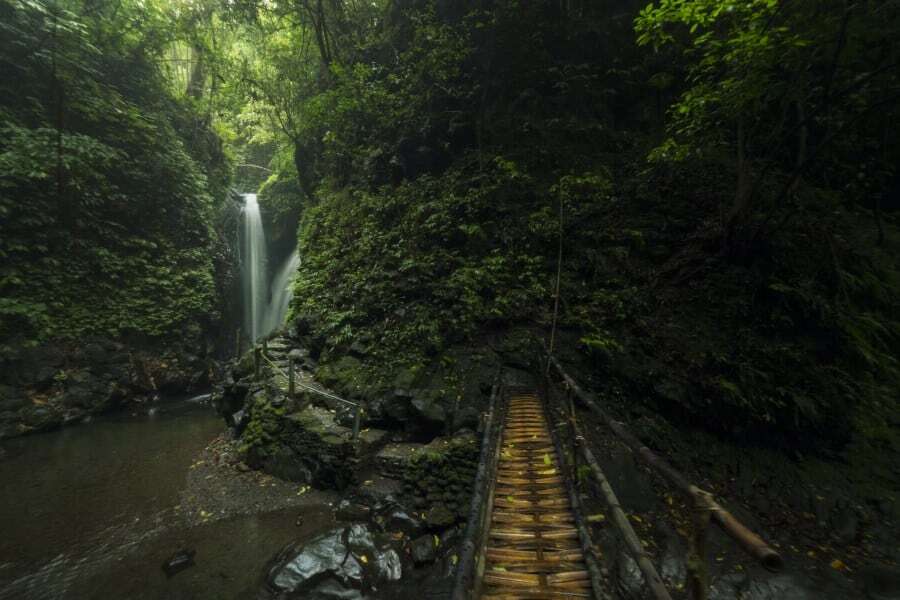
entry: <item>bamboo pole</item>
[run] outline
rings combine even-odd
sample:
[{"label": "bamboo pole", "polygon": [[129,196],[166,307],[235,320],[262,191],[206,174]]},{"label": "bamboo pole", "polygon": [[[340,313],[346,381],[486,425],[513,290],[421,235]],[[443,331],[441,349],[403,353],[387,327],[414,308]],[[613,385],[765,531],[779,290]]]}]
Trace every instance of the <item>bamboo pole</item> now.
[{"label": "bamboo pole", "polygon": [[[581,443],[580,448],[580,453],[584,461],[590,468],[594,477],[598,482],[606,504],[611,514],[611,520],[623,536],[629,553],[636,562],[642,573],[649,589],[657,600],[671,600],[669,593],[648,555],[644,550],[642,544],[627,518],[612,487],[587,444]],[[584,439],[576,424],[575,429],[577,439]]]},{"label": "bamboo pole", "polygon": [[[594,597],[598,600],[604,597],[601,573],[595,555],[592,538],[584,523],[583,514],[579,495],[576,487],[577,473],[573,467],[570,477],[563,477],[563,481],[568,494],[583,555],[590,577]],[[550,436],[559,459],[561,468],[565,466],[572,467],[577,464],[576,458],[577,454],[573,453],[571,465],[567,464],[559,434],[552,424],[555,420],[546,401],[544,401],[544,410],[549,426]],[[573,439],[577,439],[575,423],[571,420]],[[659,600],[672,600],[667,596]]]},{"label": "bamboo pole", "polygon": [[484,527],[484,512],[487,507],[490,494],[492,476],[494,472],[493,464],[496,462],[499,436],[494,436],[494,419],[499,417],[497,408],[500,391],[499,384],[494,384],[492,391],[488,411],[484,418],[480,457],[476,473],[472,498],[466,527],[460,549],[451,600],[468,600],[472,597],[476,582],[476,557]]},{"label": "bamboo pole", "polygon": [[692,515],[692,533],[687,564],[687,573],[689,596],[692,600],[707,600],[709,589],[709,574],[707,564],[707,541],[708,527],[710,520],[710,512],[704,502],[700,501],[698,497],[694,504]]},{"label": "bamboo pole", "polygon": [[357,404],[354,410],[354,418],[352,434],[352,440],[354,444],[358,442],[361,422],[361,405]]},{"label": "bamboo pole", "polygon": [[702,502],[713,521],[748,553],[770,571],[777,572],[783,568],[783,558],[757,535],[742,524],[728,511],[716,502],[711,494],[692,484],[666,461],[657,455],[623,427],[621,423],[614,420],[586,393],[578,385],[562,368],[558,361],[552,355],[549,360],[566,384],[571,387],[580,400],[601,418],[604,423],[634,452],[671,482],[692,500]]},{"label": "bamboo pole", "polygon": [[294,356],[289,356],[288,369],[288,393],[290,398],[295,398],[295,360],[296,360]]}]

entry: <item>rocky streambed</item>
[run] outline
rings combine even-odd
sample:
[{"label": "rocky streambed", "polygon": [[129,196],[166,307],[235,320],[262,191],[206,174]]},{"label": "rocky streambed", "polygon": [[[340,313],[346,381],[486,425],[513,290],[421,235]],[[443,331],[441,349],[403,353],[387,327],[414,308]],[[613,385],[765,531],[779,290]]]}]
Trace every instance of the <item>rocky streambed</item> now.
[{"label": "rocky streambed", "polygon": [[[230,368],[212,400],[216,408],[183,402],[154,404],[152,408],[100,417],[85,426],[8,440],[0,448],[0,532],[0,599],[77,598],[216,598],[342,600],[414,599],[445,596],[452,584],[478,460],[478,407],[485,405],[487,385],[473,378],[467,395],[442,402],[439,388],[419,390],[412,376],[377,398],[351,396],[363,406],[358,440],[353,437],[353,413],[342,403],[307,388],[322,389],[314,358],[294,339],[272,339],[257,376],[249,354]],[[897,573],[888,565],[868,570],[826,544],[810,545],[790,523],[778,531],[737,505],[730,506],[741,519],[781,548],[789,562],[786,572],[774,575],[753,564],[718,531],[711,531],[712,598],[719,600],[757,600],[829,598],[897,599]],[[597,455],[647,550],[675,598],[683,598],[690,511],[598,425],[586,420]],[[647,593],[636,565],[628,555],[590,485],[582,481],[582,489],[610,598],[644,598]],[[292,358],[301,367],[295,375],[308,391],[289,395],[284,370]],[[504,377],[508,384],[536,385],[528,373],[507,364]]]}]

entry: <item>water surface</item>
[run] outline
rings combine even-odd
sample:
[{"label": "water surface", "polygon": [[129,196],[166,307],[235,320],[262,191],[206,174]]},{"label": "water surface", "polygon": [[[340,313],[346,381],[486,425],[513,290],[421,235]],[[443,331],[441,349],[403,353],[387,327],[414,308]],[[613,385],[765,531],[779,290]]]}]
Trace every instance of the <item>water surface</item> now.
[{"label": "water surface", "polygon": [[[186,529],[175,514],[190,466],[199,451],[222,430],[222,421],[208,408],[187,402],[161,404],[154,415],[126,413],[98,419],[93,423],[2,442],[6,454],[0,465],[0,600],[79,598],[215,599],[234,598],[251,595],[265,561],[302,531],[294,526],[298,510],[239,517]],[[185,547],[196,551],[196,566],[167,580],[160,566],[165,559]],[[322,507],[306,510],[323,513],[321,518],[306,518],[312,524],[331,519]]]}]

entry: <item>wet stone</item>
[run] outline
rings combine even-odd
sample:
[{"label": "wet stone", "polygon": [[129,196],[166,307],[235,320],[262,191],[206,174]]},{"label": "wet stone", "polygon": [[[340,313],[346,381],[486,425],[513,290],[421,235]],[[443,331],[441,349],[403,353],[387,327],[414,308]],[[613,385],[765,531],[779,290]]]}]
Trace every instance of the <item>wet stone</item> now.
[{"label": "wet stone", "polygon": [[173,555],[163,563],[162,568],[168,579],[182,571],[187,569],[195,565],[194,558],[195,554],[195,550],[181,550]]},{"label": "wet stone", "polygon": [[267,575],[264,598],[331,598],[365,598],[367,592],[386,582],[399,580],[402,574],[400,558],[395,549],[378,547],[371,531],[366,525],[356,524],[327,532],[302,545],[292,544],[283,549],[270,565]]},{"label": "wet stone", "polygon": [[710,589],[709,600],[811,600],[820,598],[820,594],[812,590],[796,576],[787,573],[779,575],[771,576],[766,575],[759,579],[751,577],[745,574],[733,574],[724,576],[712,582]]},{"label": "wet stone", "polygon": [[413,560],[416,565],[430,564],[436,560],[436,550],[433,535],[427,534],[419,537],[412,541],[411,546],[411,551]]}]

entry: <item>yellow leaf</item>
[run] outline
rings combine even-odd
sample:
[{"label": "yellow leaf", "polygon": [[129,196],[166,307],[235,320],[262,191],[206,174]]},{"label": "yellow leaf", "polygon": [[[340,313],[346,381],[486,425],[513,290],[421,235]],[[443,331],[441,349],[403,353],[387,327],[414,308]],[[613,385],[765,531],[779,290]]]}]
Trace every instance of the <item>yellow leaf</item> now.
[{"label": "yellow leaf", "polygon": [[637,523],[642,523],[643,521],[641,517],[633,514],[629,516]]},{"label": "yellow leaf", "polygon": [[362,563],[366,564],[368,563],[368,559],[366,555],[360,555],[360,560]]},{"label": "yellow leaf", "polygon": [[589,515],[587,518],[588,522],[594,523],[595,522],[600,522],[605,521],[606,518],[604,514],[600,513],[596,513],[598,514]]},{"label": "yellow leaf", "polygon": [[438,536],[437,535],[433,535],[434,546],[437,547],[440,545],[440,540]]},{"label": "yellow leaf", "polygon": [[551,460],[549,454],[544,454],[543,459],[545,465],[549,465],[551,464]]},{"label": "yellow leaf", "polygon": [[831,567],[836,570],[843,570],[847,569],[847,566],[839,559],[835,558],[830,564]]},{"label": "yellow leaf", "polygon": [[493,569],[495,571],[506,572],[507,570],[506,568],[498,566],[494,566]]},{"label": "yellow leaf", "polygon": [[453,554],[450,559],[452,564],[455,565],[458,563],[458,556],[455,554]]}]

